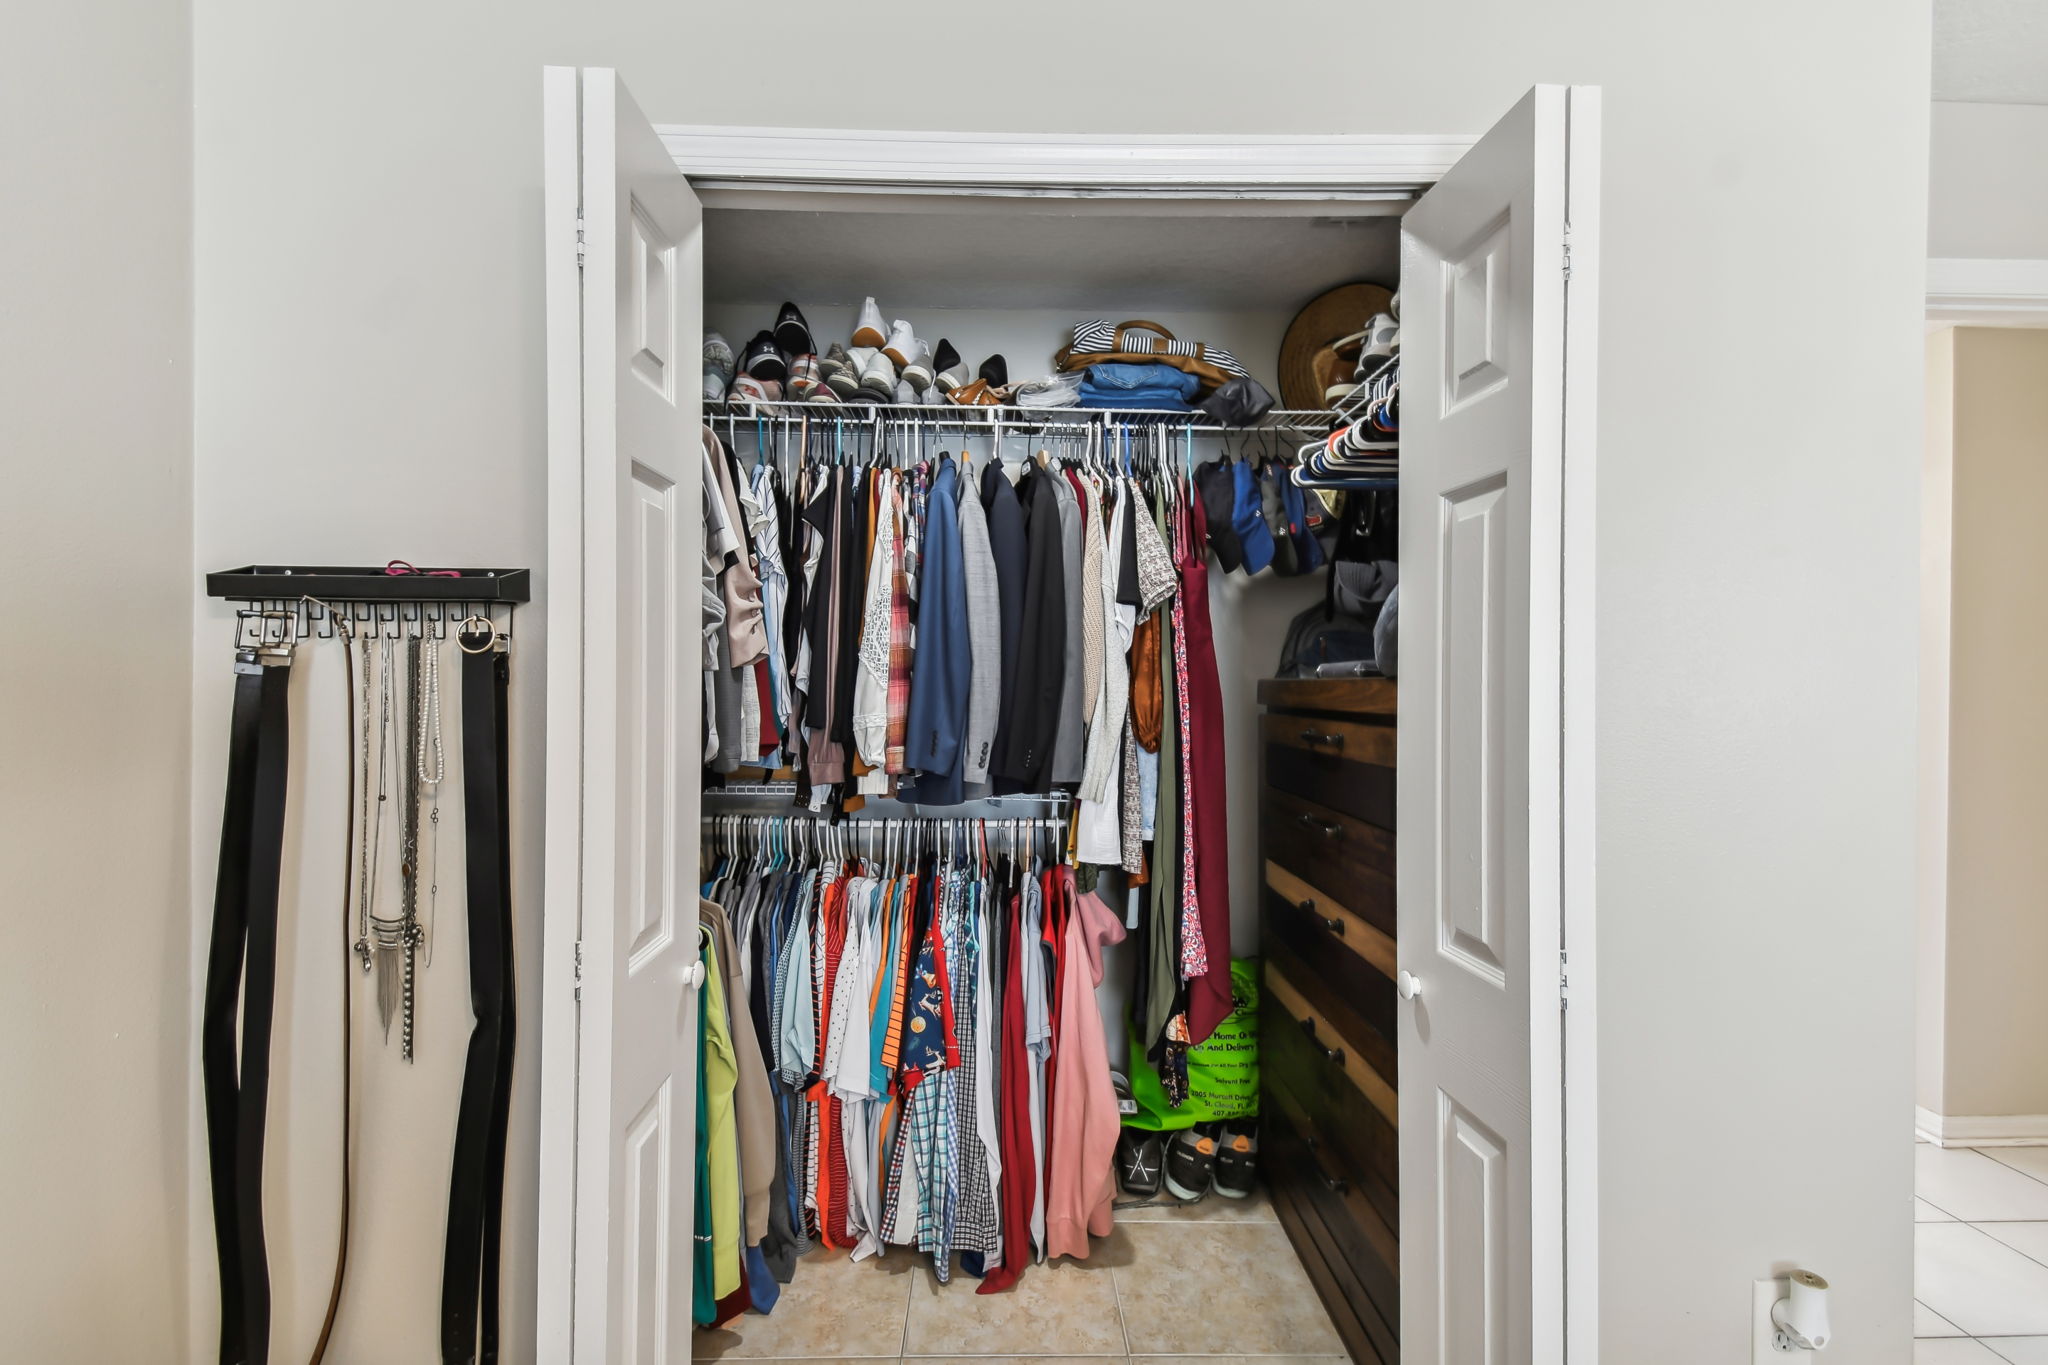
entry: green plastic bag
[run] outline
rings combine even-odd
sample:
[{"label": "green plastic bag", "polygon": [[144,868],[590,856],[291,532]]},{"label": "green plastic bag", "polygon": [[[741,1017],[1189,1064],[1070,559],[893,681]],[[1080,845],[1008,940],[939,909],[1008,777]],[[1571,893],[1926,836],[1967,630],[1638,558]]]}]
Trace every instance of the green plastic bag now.
[{"label": "green plastic bag", "polygon": [[1250,1117],[1258,1113],[1259,1064],[1258,1051],[1259,978],[1257,959],[1232,959],[1231,966],[1234,1008],[1207,1040],[1190,1049],[1188,1056],[1189,1094],[1186,1104],[1169,1108],[1158,1074],[1145,1055],[1144,1044],[1133,1032],[1130,1044],[1130,1076],[1137,1112],[1122,1116],[1125,1126],[1152,1131],[1169,1131],[1187,1128],[1199,1122]]}]

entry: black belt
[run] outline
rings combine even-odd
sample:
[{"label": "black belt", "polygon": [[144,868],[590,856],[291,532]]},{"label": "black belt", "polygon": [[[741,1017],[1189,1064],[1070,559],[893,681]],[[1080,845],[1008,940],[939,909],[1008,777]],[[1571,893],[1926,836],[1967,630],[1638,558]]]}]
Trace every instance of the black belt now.
[{"label": "black belt", "polygon": [[[288,699],[292,654],[289,647],[238,650],[224,815],[203,1007],[201,1061],[221,1301],[219,1358],[222,1365],[264,1365],[268,1358],[270,1293],[262,1202],[264,1142],[272,1014],[275,992],[280,860],[285,814],[289,730]],[[236,1034],[238,994],[241,1020],[239,1067]]]},{"label": "black belt", "polygon": [[490,1364],[498,1359],[499,1277],[503,1182],[515,1035],[515,992],[510,887],[507,693],[509,678],[508,642],[493,634],[465,632],[457,638],[463,648],[462,681],[466,866],[468,889],[469,974],[474,1024],[468,1047],[454,1146],[441,1309],[443,1361],[450,1365]]}]

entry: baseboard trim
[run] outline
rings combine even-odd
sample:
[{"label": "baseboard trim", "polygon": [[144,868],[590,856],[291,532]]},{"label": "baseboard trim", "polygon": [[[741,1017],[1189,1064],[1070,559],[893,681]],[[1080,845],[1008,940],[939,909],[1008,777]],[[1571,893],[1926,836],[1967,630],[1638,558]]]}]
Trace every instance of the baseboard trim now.
[{"label": "baseboard trim", "polygon": [[1948,1148],[2015,1146],[2048,1146],[2048,1115],[1981,1116],[1943,1115],[1916,1105],[1915,1116],[1916,1136],[1921,1140]]}]

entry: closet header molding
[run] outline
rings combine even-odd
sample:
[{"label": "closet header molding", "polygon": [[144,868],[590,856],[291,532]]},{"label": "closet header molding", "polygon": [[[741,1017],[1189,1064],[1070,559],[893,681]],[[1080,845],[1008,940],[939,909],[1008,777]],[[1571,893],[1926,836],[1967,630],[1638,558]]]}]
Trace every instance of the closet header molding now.
[{"label": "closet header molding", "polygon": [[885,185],[938,188],[960,193],[1019,192],[1090,194],[1107,190],[1343,198],[1373,191],[1415,191],[1439,179],[1476,139],[1464,135],[1071,135],[823,129],[666,124],[655,129],[679,169],[704,187],[781,183],[816,188],[838,185],[870,191]]}]

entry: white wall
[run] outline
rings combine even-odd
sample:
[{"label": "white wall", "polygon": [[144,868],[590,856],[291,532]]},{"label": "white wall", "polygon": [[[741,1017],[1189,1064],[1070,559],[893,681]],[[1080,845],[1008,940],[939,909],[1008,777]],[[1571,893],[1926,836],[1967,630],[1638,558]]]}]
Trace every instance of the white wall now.
[{"label": "white wall", "polygon": [[[1102,96],[1142,66],[1160,97],[1116,105],[1123,130],[1478,132],[1538,79],[1606,87],[1597,736],[1602,928],[1602,1358],[1721,1365],[1746,1351],[1748,1280],[1796,1260],[1833,1280],[1841,1357],[1897,1365],[1908,1359],[1914,691],[1913,670],[1892,667],[1915,589],[1929,25],[1926,0],[1679,8],[1606,0],[1375,7],[1316,0],[1277,17],[1220,4],[1039,7],[1028,22],[1052,44],[964,53],[957,23],[849,23],[843,7],[800,5],[765,16],[638,0],[583,5],[197,2],[200,559],[299,557],[541,560],[543,530],[538,195],[538,67],[545,61],[614,63],[658,121],[1101,131]],[[405,1286],[409,1239],[394,1231],[344,1314],[358,1338],[418,1353],[438,1276]],[[522,980],[536,980],[539,671],[528,647],[516,706]],[[529,1303],[532,1145],[515,1148],[510,1304]],[[197,750],[211,756],[220,728],[215,625],[202,622]],[[1792,1042],[1830,1058],[1827,1092],[1815,1096],[1783,1061]],[[514,1114],[530,1127],[537,1090],[526,1046]],[[441,1216],[429,1205],[410,1224],[410,1241],[438,1245]],[[825,26],[831,42],[753,42]],[[417,1143],[438,1161],[445,1137],[427,1126]],[[446,1077],[420,1088],[445,1105]]]},{"label": "white wall", "polygon": [[1948,894],[1951,611],[1953,551],[1955,328],[1942,328],[1928,334],[1926,353],[1926,433],[1923,466],[1919,617],[1918,781],[1916,909],[1916,1106],[1937,1114],[1943,1113],[1944,1039],[1947,1004],[1947,913]]},{"label": "white wall", "polygon": [[0,1315],[10,1359],[177,1361],[185,1331],[187,935],[185,913],[191,536],[189,5],[180,0],[87,0],[8,9],[8,72],[0,89],[0,411],[0,567],[0,768],[7,789],[0,819],[0,873],[6,926],[0,983]]},{"label": "white wall", "polygon": [[2048,105],[1936,102],[1932,107],[1930,159],[1929,256],[1940,258],[2048,259],[2048,161]]}]

